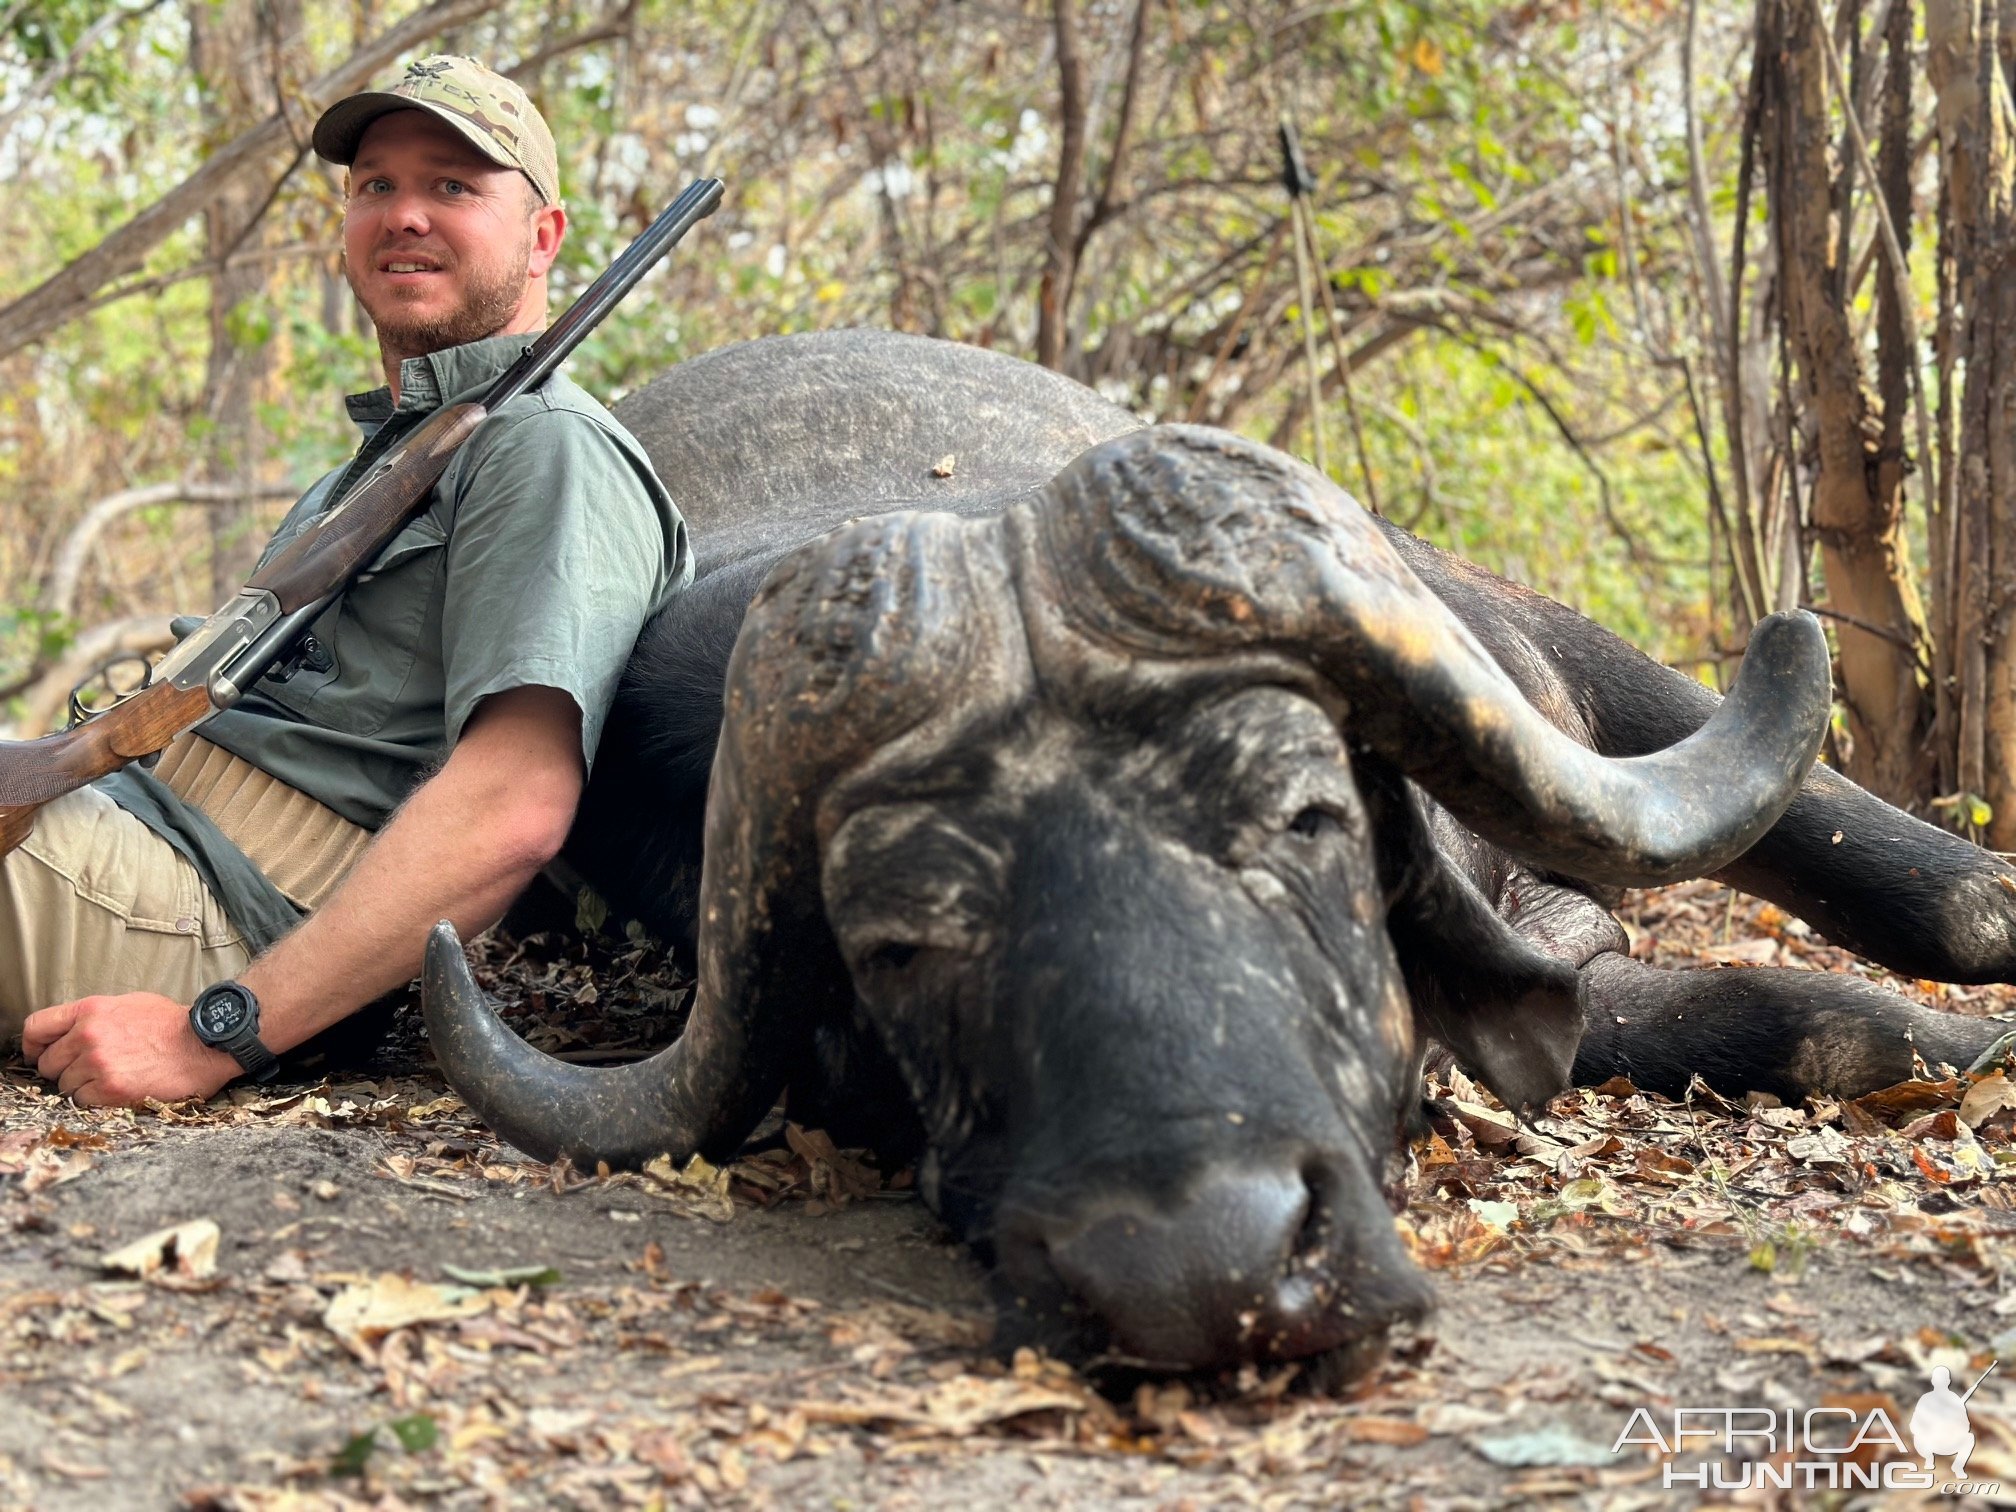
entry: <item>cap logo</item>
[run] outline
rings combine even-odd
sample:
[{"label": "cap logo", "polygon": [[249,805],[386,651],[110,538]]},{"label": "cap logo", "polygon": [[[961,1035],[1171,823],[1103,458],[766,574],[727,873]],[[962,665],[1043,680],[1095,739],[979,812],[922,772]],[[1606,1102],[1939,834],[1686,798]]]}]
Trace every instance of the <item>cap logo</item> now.
[{"label": "cap logo", "polygon": [[495,162],[521,169],[547,203],[558,202],[558,164],[549,129],[520,85],[471,59],[442,54],[408,63],[399,82],[388,92],[354,95],[331,106],[317,123],[315,147],[328,161],[352,162],[358,141],[369,122],[393,107],[390,97],[410,101],[454,125],[480,152]]}]

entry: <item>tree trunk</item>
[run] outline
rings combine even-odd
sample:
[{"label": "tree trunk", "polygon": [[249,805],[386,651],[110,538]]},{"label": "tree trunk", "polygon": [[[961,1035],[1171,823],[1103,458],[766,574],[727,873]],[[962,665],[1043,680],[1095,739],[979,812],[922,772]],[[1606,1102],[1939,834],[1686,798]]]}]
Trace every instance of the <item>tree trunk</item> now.
[{"label": "tree trunk", "polygon": [[[236,485],[242,496],[211,508],[211,597],[220,603],[240,586],[255,561],[261,542],[252,500],[270,441],[259,412],[275,398],[276,366],[267,288],[275,277],[275,264],[265,259],[226,266],[232,253],[259,246],[269,236],[262,222],[272,199],[263,183],[241,179],[225,187],[205,210],[206,250],[216,269],[210,278],[209,349],[206,377],[206,411],[211,421],[205,477],[213,483]],[[278,111],[307,72],[300,0],[195,0],[189,11],[193,56],[203,96],[209,102],[207,150],[214,150]]]},{"label": "tree trunk", "polygon": [[[1804,595],[1804,524],[1796,488],[1787,486],[1786,417],[1776,399],[1773,358],[1780,338],[1776,245],[1768,238],[1751,238],[1749,206],[1754,186],[1761,77],[1753,75],[1746,98],[1744,135],[1726,286],[1718,263],[1705,158],[1695,111],[1695,3],[1690,3],[1683,59],[1687,95],[1690,226],[1703,289],[1703,339],[1715,356],[1709,368],[1727,441],[1729,478],[1727,519],[1714,511],[1710,523],[1723,529],[1729,581],[1725,604],[1739,649],[1763,615],[1795,606]],[[1695,402],[1704,434],[1708,422],[1697,394]]]},{"label": "tree trunk", "polygon": [[1943,781],[1963,809],[1977,796],[1988,805],[1987,840],[1998,849],[2016,848],[2016,575],[2016,310],[2016,204],[2011,203],[2016,151],[2005,50],[2015,41],[2001,25],[1996,7],[1955,0],[1927,0],[1928,73],[1934,89],[1940,150],[1941,296],[1941,372],[1965,374],[1955,395],[1942,383],[1942,434],[1957,462],[1930,525],[1941,653],[1937,685]]},{"label": "tree trunk", "polygon": [[1066,372],[1069,303],[1078,259],[1079,202],[1083,189],[1087,142],[1087,99],[1076,0],[1053,0],[1053,26],[1059,81],[1060,156],[1050,209],[1045,265],[1039,291],[1038,363]]},{"label": "tree trunk", "polygon": [[[1848,108],[1831,87],[1811,0],[1761,0],[1753,66],[1762,72],[1760,139],[1791,359],[1796,366],[1814,452],[1810,523],[1821,550],[1826,597],[1839,647],[1837,673],[1852,742],[1847,774],[1892,803],[1922,807],[1928,796],[1930,702],[1918,675],[1923,620],[1912,583],[1903,531],[1902,414],[1886,415],[1870,390],[1853,325],[1843,219],[1852,167],[1834,151],[1830,131],[1836,108]],[[1917,357],[1892,347],[1878,362],[1885,374]],[[1902,410],[1902,384],[1886,382],[1886,397]],[[1882,322],[1883,337],[1894,338],[1896,320]]]}]

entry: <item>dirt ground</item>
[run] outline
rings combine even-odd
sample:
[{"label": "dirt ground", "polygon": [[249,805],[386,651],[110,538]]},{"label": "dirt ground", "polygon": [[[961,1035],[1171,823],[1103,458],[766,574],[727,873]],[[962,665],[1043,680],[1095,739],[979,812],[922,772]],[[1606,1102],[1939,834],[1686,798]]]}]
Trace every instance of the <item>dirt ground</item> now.
[{"label": "dirt ground", "polygon": [[[1662,1455],[1642,1442],[1610,1452],[1639,1406],[1664,1425],[1676,1407],[1882,1408],[1901,1426],[1937,1364],[1963,1384],[2005,1359],[1968,1404],[1977,1441],[1969,1478],[2011,1494],[1711,1492],[1726,1505],[1975,1505],[2016,1499],[2016,1243],[2016,1090],[1997,1069],[1927,1078],[1851,1104],[1668,1103],[1621,1084],[1568,1094],[1523,1130],[1459,1077],[1437,1088],[1436,1132],[1414,1149],[1402,1232],[1441,1296],[1430,1330],[1362,1383],[1328,1395],[1291,1370],[1146,1387],[1114,1402],[1053,1361],[992,1358],[979,1272],[907,1191],[907,1173],[883,1173],[795,1127],[725,1170],[669,1167],[602,1179],[523,1160],[477,1127],[432,1071],[408,1009],[369,1060],[314,1083],[237,1092],[211,1106],[100,1114],[70,1108],[17,1065],[0,1075],[0,1509],[644,1507],[716,1503],[810,1507],[1602,1507],[1698,1504],[1700,1492],[1663,1487]],[[582,1056],[639,1054],[669,1033],[682,993],[645,952],[532,939],[486,952],[484,976],[547,1048]],[[1637,896],[1626,907],[1641,957],[1672,964],[1862,969],[1771,909],[1702,882]],[[2011,991],[1894,984],[1961,1013],[2016,1009]]]}]

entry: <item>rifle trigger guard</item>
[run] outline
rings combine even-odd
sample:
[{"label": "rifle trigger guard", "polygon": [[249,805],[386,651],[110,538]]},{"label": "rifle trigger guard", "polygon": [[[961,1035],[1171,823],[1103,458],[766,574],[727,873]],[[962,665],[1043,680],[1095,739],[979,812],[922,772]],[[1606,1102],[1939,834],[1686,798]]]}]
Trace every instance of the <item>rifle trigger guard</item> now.
[{"label": "rifle trigger guard", "polygon": [[[66,729],[74,729],[100,713],[106,712],[151,687],[154,681],[154,667],[145,654],[137,651],[121,651],[105,659],[89,674],[74,685],[69,690]],[[136,663],[140,670],[140,679],[136,686],[122,692],[113,688],[108,678],[112,669],[126,663]],[[105,689],[112,694],[111,702],[101,709],[88,708],[84,702],[85,690],[98,679],[106,679]]]}]

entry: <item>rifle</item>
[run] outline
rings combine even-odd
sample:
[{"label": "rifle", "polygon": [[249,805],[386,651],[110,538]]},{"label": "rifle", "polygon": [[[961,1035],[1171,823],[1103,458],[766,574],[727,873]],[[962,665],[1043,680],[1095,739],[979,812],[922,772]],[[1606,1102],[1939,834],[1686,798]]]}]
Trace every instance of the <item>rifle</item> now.
[{"label": "rifle", "polygon": [[1999,1366],[1999,1358],[1992,1361],[1990,1365],[1960,1398],[1961,1404],[1964,1406],[1974,1393]]},{"label": "rifle", "polygon": [[231,708],[268,669],[289,654],[296,640],[424,504],[458,448],[503,404],[543,382],[664,253],[721,203],[722,180],[709,178],[694,181],[480,398],[441,410],[387,451],[337,502],[256,571],[237,594],[164,656],[147,687],[77,726],[36,740],[0,742],[0,856],[12,851],[30,833],[38,807],[129,763],[152,755],[214,713]]}]

